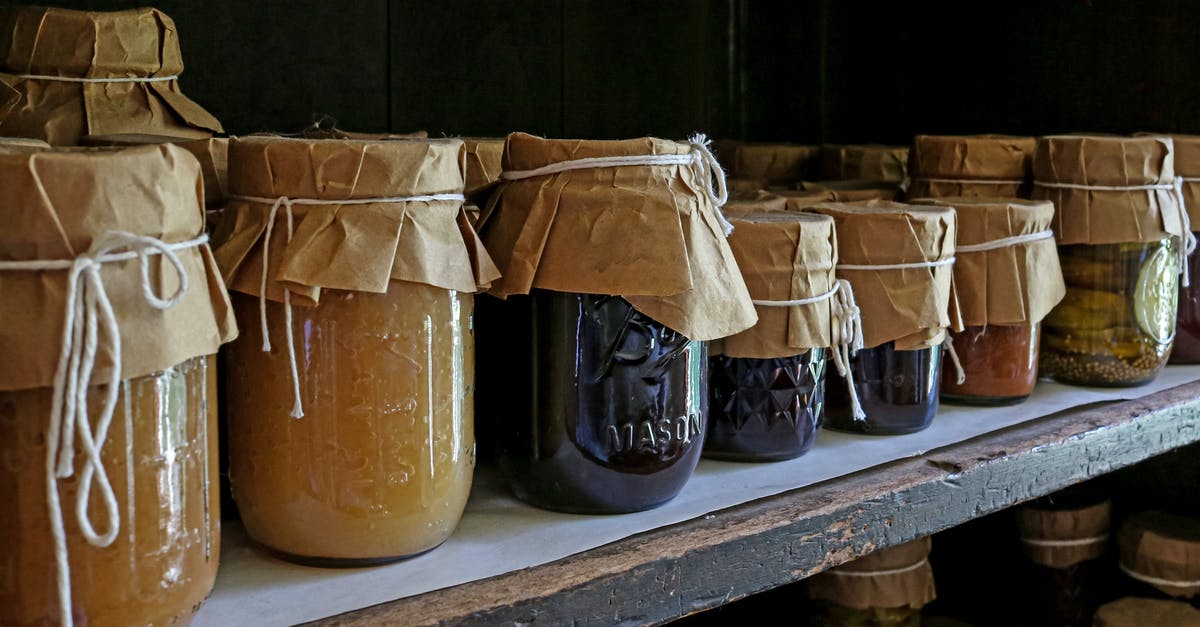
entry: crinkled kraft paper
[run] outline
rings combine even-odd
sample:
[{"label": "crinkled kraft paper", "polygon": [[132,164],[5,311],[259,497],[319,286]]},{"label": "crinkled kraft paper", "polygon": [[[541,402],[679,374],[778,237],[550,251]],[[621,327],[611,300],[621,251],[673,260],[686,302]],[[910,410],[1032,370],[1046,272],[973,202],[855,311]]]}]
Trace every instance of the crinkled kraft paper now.
[{"label": "crinkled kraft paper", "polygon": [[883,181],[859,179],[848,179],[849,180],[805,181],[795,185],[797,192],[823,192],[829,195],[832,202],[856,202],[876,199],[893,201],[898,200],[901,191],[898,185]]},{"label": "crinkled kraft paper", "polygon": [[[831,570],[813,576],[806,581],[808,597],[835,603],[840,606],[859,609],[904,607],[918,609],[936,599],[936,590],[932,567],[926,562],[931,550],[931,538],[925,538],[878,551]],[[864,572],[903,571],[864,577]],[[859,576],[845,576],[838,573],[855,573]],[[917,564],[921,566],[908,570],[904,570]]]},{"label": "crinkled kraft paper", "polygon": [[815,172],[819,150],[817,146],[789,144],[746,143],[718,144],[716,156],[731,178],[742,179],[761,179],[766,181],[768,185],[788,185],[811,177]]},{"label": "crinkled kraft paper", "polygon": [[839,256],[838,278],[851,282],[857,303],[861,310],[865,348],[872,348],[893,340],[897,350],[915,350],[939,345],[945,337],[947,328],[957,331],[963,329],[954,295],[952,265],[894,269],[848,269],[845,265],[882,266],[943,261],[954,257],[957,231],[955,213],[952,208],[911,205],[886,201],[873,200],[860,203],[823,203],[806,209],[834,217]]},{"label": "crinkled kraft paper", "polygon": [[882,181],[898,183],[906,179],[909,147],[903,146],[869,145],[823,145],[820,150],[821,162],[821,178],[829,180],[859,180]]},{"label": "crinkled kraft paper", "polygon": [[174,21],[160,11],[147,8],[113,12],[87,12],[53,8],[19,7],[0,11],[0,135],[14,135],[43,139],[54,145],[75,145],[85,136],[146,133],[181,138],[201,138],[223,130],[217,119],[181,93],[178,81],[83,83],[21,77],[25,74],[82,78],[141,78],[177,76],[184,70]]},{"label": "crinkled kraft paper", "polygon": [[962,197],[1029,198],[1030,190],[1029,182],[1036,145],[1036,138],[998,135],[939,136],[929,135],[917,135],[910,152],[909,174],[911,178],[908,193],[908,198],[953,196]]},{"label": "crinkled kraft paper", "polygon": [[[121,149],[53,150],[0,144],[0,185],[6,210],[0,213],[0,260],[70,260],[87,251],[94,239],[111,230],[129,232],[174,243],[192,240],[203,232],[200,167],[195,158],[179,147],[166,145]],[[103,263],[101,276],[119,324],[122,354],[122,378],[144,376],[195,357],[215,353],[219,345],[237,336],[226,289],[207,245],[176,251],[190,283],[180,303],[162,311],[151,306],[144,298],[138,260]],[[52,386],[60,350],[69,271],[63,270],[21,271],[0,269],[0,320],[0,356],[0,391]],[[172,295],[180,283],[174,269],[164,255],[150,255],[152,288],[161,296]],[[102,380],[112,368],[111,357],[101,340],[94,380]]]},{"label": "crinkled kraft paper", "polygon": [[470,293],[488,285],[498,274],[464,214],[462,201],[451,200],[339,204],[338,200],[390,198],[463,192],[463,143],[459,140],[315,140],[256,136],[231,140],[229,150],[229,182],[231,196],[224,214],[228,236],[214,252],[231,290],[260,296],[264,241],[271,204],[242,199],[238,196],[326,200],[330,204],[294,206],[295,235],[288,241],[285,210],[278,210],[269,247],[267,299],[281,301],[287,288],[293,304],[316,305],[323,288],[376,293],[386,293],[390,281],[407,281]]},{"label": "crinkled kraft paper", "polygon": [[[491,286],[493,295],[527,294],[534,287],[563,292],[621,295],[642,313],[694,340],[709,340],[735,334],[752,326],[758,319],[706,188],[711,181],[699,179],[691,167],[684,165],[593,167],[507,182],[494,194],[495,210],[483,218],[482,235],[503,276]],[[690,154],[690,145],[652,138],[617,141],[549,140],[518,133],[508,137],[504,159],[505,170],[523,171],[572,160],[598,157]]]},{"label": "crinkled kraft paper", "polygon": [[[1016,515],[1024,552],[1035,563],[1058,569],[1066,568],[1082,562],[1100,557],[1108,552],[1111,521],[1111,501],[1105,500],[1093,505],[1071,509],[1042,509],[1030,506],[1018,508]],[[1031,543],[1026,540],[1060,542],[1058,545]],[[1095,542],[1085,542],[1092,538]]]},{"label": "crinkled kraft paper", "polygon": [[[1127,569],[1144,576],[1163,580],[1193,584],[1200,580],[1200,521],[1160,511],[1143,511],[1128,517],[1123,523],[1118,536],[1119,556],[1121,565]],[[1171,596],[1188,598],[1200,593],[1200,585],[1155,585],[1159,590]]]},{"label": "crinkled kraft paper", "polygon": [[[955,288],[964,324],[968,326],[1001,325],[1029,325],[1041,321],[1066,294],[1055,241],[1049,238],[1012,246],[977,252],[957,251],[954,267]],[[958,222],[957,247],[982,244],[1007,238],[1043,232],[1049,229],[1054,215],[1054,206],[1046,201],[948,197],[944,198],[912,200],[917,204],[929,204],[955,208]]]}]

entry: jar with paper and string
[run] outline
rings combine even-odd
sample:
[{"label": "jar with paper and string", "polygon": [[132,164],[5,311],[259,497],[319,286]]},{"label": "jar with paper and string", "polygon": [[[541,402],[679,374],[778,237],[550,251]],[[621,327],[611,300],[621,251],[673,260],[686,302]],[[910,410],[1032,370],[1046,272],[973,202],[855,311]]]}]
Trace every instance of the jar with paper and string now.
[{"label": "jar with paper and string", "polygon": [[216,384],[213,357],[220,345],[236,336],[231,307],[205,237],[199,162],[181,148],[166,145],[124,149],[53,149],[0,142],[0,182],[5,208],[0,214],[0,355],[0,500],[5,504],[0,515],[0,625],[173,625],[188,622],[214,584],[220,548],[217,466]]},{"label": "jar with paper and string", "polygon": [[1041,321],[1063,297],[1065,291],[1051,224],[1055,210],[1051,202],[992,198],[949,197],[937,199],[916,199],[913,203],[955,207],[958,223],[954,277],[959,311],[966,329],[949,336],[961,364],[963,377],[959,379],[956,371],[943,371],[941,400],[978,405],[1003,405],[1023,402],[1033,391],[1036,383]]},{"label": "jar with paper and string", "polygon": [[492,286],[491,293],[505,299],[505,342],[496,345],[510,366],[506,391],[479,404],[493,408],[486,420],[495,422],[497,456],[518,498],[543,508],[580,513],[620,513],[649,509],[672,499],[689,479],[701,454],[707,422],[707,341],[735,334],[754,325],[757,315],[726,239],[727,225],[719,209],[727,199],[722,172],[702,138],[679,142],[650,138],[616,141],[559,140],[514,133],[508,137],[494,211],[481,217],[481,235],[504,276]]},{"label": "jar with paper and string", "polygon": [[890,435],[916,432],[930,426],[938,407],[938,388],[943,368],[943,345],[950,331],[962,331],[952,280],[957,224],[954,208],[871,200],[859,203],[820,203],[804,210],[834,217],[838,247],[837,276],[849,282],[861,313],[861,339],[849,361],[850,386],[829,385],[826,396],[826,425],[831,428],[867,434]]},{"label": "jar with paper and string", "polygon": [[1129,515],[1122,523],[1118,535],[1118,551],[1119,567],[1123,576],[1118,589],[1129,596],[1181,601],[1200,606],[1200,520],[1160,510],[1146,510]]},{"label": "jar with paper and string", "polygon": [[808,624],[814,627],[920,627],[922,608],[937,598],[933,569],[928,560],[932,547],[931,537],[916,540],[873,552],[863,557],[811,577],[804,582],[805,591],[812,604]]},{"label": "jar with paper and string", "polygon": [[1030,182],[1033,156],[1036,148],[1036,138],[1028,137],[984,134],[959,136],[949,135],[917,135],[909,152],[907,198],[950,197],[1029,198],[1031,190]]},{"label": "jar with paper and string", "polygon": [[[1200,227],[1200,135],[1171,135],[1175,153],[1175,170],[1193,238]],[[1180,287],[1175,341],[1172,346],[1169,363],[1176,364],[1200,364],[1200,282]],[[1188,260],[1188,276],[1200,275],[1200,255],[1192,254]]]},{"label": "jar with paper and string", "polygon": [[[834,269],[837,251],[832,218],[816,214],[796,213],[732,203],[726,204],[726,214],[734,228],[728,241],[757,310],[759,321],[748,330],[710,343],[709,374],[709,420],[703,456],[733,461],[761,462],[791,459],[810,450],[824,417],[826,372],[838,345],[852,343],[854,337],[843,337],[843,322],[853,330],[853,297],[846,283],[837,281]],[[840,352],[832,361],[845,368]]]},{"label": "jar with paper and string", "polygon": [[260,136],[235,139],[230,144],[230,237],[214,252],[228,283],[244,336],[230,347],[227,364],[230,476],[234,498],[249,536],[261,546],[288,559],[313,564],[353,565],[385,562],[412,556],[436,547],[453,532],[465,505],[474,471],[472,294],[497,274],[463,213],[463,144],[458,140],[295,139]]},{"label": "jar with paper and string", "polygon": [[1066,289],[1065,297],[1044,321],[1040,362],[1042,373],[1066,384],[1116,387],[1142,385],[1155,379],[1165,364],[1175,336],[1180,278],[1187,284],[1187,253],[1195,246],[1175,174],[1173,141],[1163,137],[1053,136],[1040,139],[1034,162],[1034,199],[1051,200],[1056,208],[1054,227]]}]

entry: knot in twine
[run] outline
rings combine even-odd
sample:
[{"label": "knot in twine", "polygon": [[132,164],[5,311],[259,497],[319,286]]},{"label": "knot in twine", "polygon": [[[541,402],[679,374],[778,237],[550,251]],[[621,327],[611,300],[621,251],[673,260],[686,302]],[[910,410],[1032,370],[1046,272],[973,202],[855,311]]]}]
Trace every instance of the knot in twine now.
[{"label": "knot in twine", "polygon": [[[176,251],[203,245],[208,241],[207,234],[182,243],[168,244],[157,239],[121,231],[108,231],[94,240],[88,251],[68,260],[0,261],[0,271],[67,271],[66,304],[58,363],[53,381],[52,404],[46,440],[47,449],[45,463],[47,502],[57,570],[57,587],[61,625],[73,625],[68,552],[58,482],[75,474],[75,440],[77,436],[84,458],[76,494],[75,513],[82,536],[89,545],[103,548],[113,544],[120,527],[120,515],[113,487],[104,467],[101,455],[114,414],[120,391],[122,352],[119,324],[101,275],[103,264],[137,259],[140,265],[142,294],[146,302],[155,309],[164,310],[179,304],[188,289],[188,276]],[[107,342],[111,364],[101,411],[94,423],[88,414],[90,384],[101,341]],[[178,286],[174,293],[165,297],[155,293],[150,278],[149,255],[163,255],[174,269],[178,279]],[[93,486],[99,491],[107,524],[103,532],[98,532],[87,509]]]}]

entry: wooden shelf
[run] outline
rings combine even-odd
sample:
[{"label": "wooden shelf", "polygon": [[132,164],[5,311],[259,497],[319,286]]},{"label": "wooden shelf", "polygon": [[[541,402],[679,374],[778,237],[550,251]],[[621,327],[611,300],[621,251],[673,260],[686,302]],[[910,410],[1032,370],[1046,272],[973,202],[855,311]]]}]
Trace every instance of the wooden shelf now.
[{"label": "wooden shelf", "polygon": [[1069,410],[907,459],[766,498],[637,535],[543,565],[394,601],[310,623],[314,625],[423,624],[490,625],[553,624],[656,624],[718,606],[741,597],[799,580],[873,551],[933,533],[1200,440],[1200,382],[1193,382],[1137,399]]}]

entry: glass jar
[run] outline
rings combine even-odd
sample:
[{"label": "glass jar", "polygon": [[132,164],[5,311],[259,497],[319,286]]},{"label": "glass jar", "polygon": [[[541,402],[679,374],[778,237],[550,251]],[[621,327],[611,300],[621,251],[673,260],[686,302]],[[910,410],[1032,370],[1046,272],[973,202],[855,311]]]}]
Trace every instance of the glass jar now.
[{"label": "glass jar", "polygon": [[963,332],[950,334],[965,375],[964,383],[957,383],[954,371],[944,372],[941,383],[941,399],[950,402],[975,405],[1008,405],[1018,403],[1028,398],[1036,385],[1040,330],[1040,322],[1032,325],[1008,326],[994,325],[967,327]]},{"label": "glass jar", "polygon": [[1178,292],[1178,239],[1171,237],[1157,242],[1092,245],[1080,244],[1059,246],[1060,260],[1067,289],[1065,298],[1044,321],[1040,365],[1042,373],[1064,383],[1110,387],[1135,386],[1151,382],[1165,365],[1175,333]]},{"label": "glass jar", "polygon": [[864,420],[854,420],[851,414],[848,390],[842,385],[829,385],[826,395],[826,425],[833,429],[873,435],[898,435],[920,431],[930,426],[938,407],[937,385],[941,378],[942,362],[942,346],[913,350],[896,350],[892,341],[875,347],[861,350],[849,360],[851,377],[866,416]]},{"label": "glass jar", "polygon": [[534,355],[532,361],[516,356],[514,364],[528,363],[532,371],[523,377],[527,389],[509,390],[514,405],[495,417],[505,423],[497,429],[498,460],[508,476],[517,497],[536,506],[559,511],[590,514],[635,512],[659,506],[677,495],[691,475],[699,459],[705,435],[707,400],[705,343],[693,341],[638,312],[621,297],[570,293],[533,289],[528,297],[510,296],[505,306],[528,308],[527,331],[516,328],[512,336],[514,350]]},{"label": "glass jar", "polygon": [[731,357],[724,355],[711,356],[709,362],[709,423],[704,445],[704,457],[734,461],[780,461],[800,456],[812,447],[817,430],[823,422],[826,360],[825,349],[815,348],[796,356],[765,359]]},{"label": "glass jar", "polygon": [[1185,601],[1195,606],[1200,604],[1200,520],[1157,510],[1147,510],[1130,515],[1123,521],[1118,535],[1119,561],[1120,569],[1124,576],[1119,584],[1120,592],[1126,596]]},{"label": "glass jar", "polygon": [[[121,519],[114,543],[101,549],[84,541],[74,516],[78,478],[58,481],[71,575],[72,613],[77,626],[175,625],[188,623],[214,585],[220,546],[216,453],[216,381],[212,356],[199,356],[156,373],[122,381],[113,421],[101,457],[116,497]],[[55,580],[54,547],[46,506],[45,437],[52,396],[51,387],[0,392],[0,502],[5,503],[0,529],[5,541],[0,553],[0,624],[7,626],[48,625],[58,623],[59,601]],[[92,415],[98,414],[103,395],[95,390],[89,395]],[[79,477],[85,455],[77,454],[75,477]],[[98,530],[107,527],[101,519],[94,519]],[[100,498],[93,489],[92,503]]]},{"label": "glass jar", "polygon": [[1189,272],[1192,278],[1189,286],[1180,288],[1175,340],[1169,358],[1169,363],[1178,364],[1193,364],[1200,363],[1200,254],[1193,254],[1188,258]]},{"label": "glass jar", "polygon": [[416,283],[392,281],[384,294],[324,289],[316,307],[294,306],[292,313],[304,417],[289,417],[294,398],[287,357],[283,306],[271,301],[266,308],[273,351],[263,352],[258,298],[239,293],[231,294],[242,337],[228,348],[230,471],[233,493],[249,536],[259,544],[287,559],[313,564],[356,565],[386,562],[419,554],[440,545],[456,527],[469,493],[474,468],[472,295]]}]

